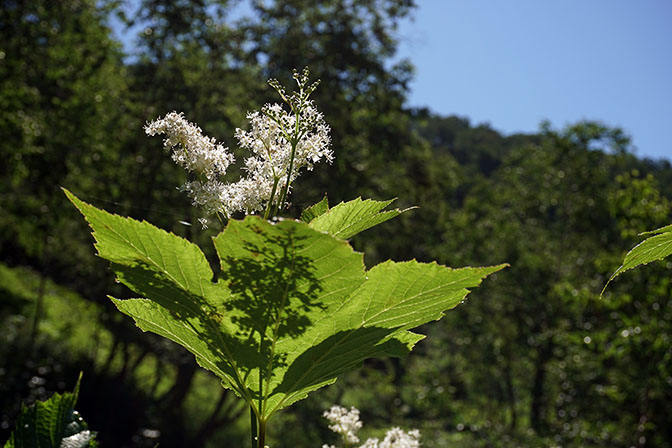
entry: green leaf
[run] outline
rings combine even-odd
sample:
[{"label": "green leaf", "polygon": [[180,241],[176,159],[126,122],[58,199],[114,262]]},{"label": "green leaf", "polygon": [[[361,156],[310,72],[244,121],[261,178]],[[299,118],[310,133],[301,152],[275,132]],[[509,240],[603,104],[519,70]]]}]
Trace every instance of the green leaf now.
[{"label": "green leaf", "polygon": [[364,200],[358,198],[348,202],[341,203],[310,221],[310,225],[313,229],[327,233],[338,238],[347,239],[365,230],[395,217],[408,210],[401,210],[397,209],[386,211],[381,211],[395,200],[394,199],[386,201]]},{"label": "green leaf", "polygon": [[603,294],[610,282],[623,272],[654,261],[661,260],[672,254],[672,224],[656,230],[642,233],[641,235],[654,235],[644,240],[627,253],[622,264],[612,275],[603,289],[601,295]]},{"label": "green leaf", "polygon": [[412,261],[400,263],[388,261],[376,266],[367,272],[367,279],[342,304],[320,320],[316,320],[310,329],[294,340],[283,341],[283,349],[289,353],[291,362],[283,375],[283,380],[273,392],[273,412],[303,398],[311,391],[335,381],[337,376],[360,365],[365,359],[383,356],[404,357],[423,336],[414,333],[409,330],[425,323],[442,318],[445,311],[453,308],[464,300],[470,288],[478,286],[483,278],[508,266],[502,265],[483,268],[451,269],[434,263],[428,264]]},{"label": "green leaf", "polygon": [[304,210],[301,215],[301,220],[308,223],[327,212],[329,210],[328,199],[326,193],[322,200]]},{"label": "green leaf", "polygon": [[4,448],[85,448],[97,446],[95,440],[95,434],[88,430],[85,422],[74,409],[78,396],[81,377],[81,373],[72,393],[55,394],[44,402],[38,402],[29,407],[23,406],[17,420],[15,428]]},{"label": "green leaf", "polygon": [[159,334],[181,344],[195,355],[201,366],[212,371],[249,403],[262,421],[320,387],[334,382],[338,375],[357,366],[372,356],[405,356],[422,336],[412,333],[410,329],[441,317],[445,311],[457,305],[484,277],[504,267],[452,269],[434,264],[385,262],[366,272],[361,253],[355,252],[346,241],[316,230],[306,223],[286,219],[274,225],[251,215],[241,221],[231,220],[224,231],[213,240],[222,267],[217,282],[199,248],[183,239],[142,222],[107,214],[67,194],[91,224],[99,254],[110,261],[118,279],[144,298],[114,301],[119,310],[132,317],[141,329]]},{"label": "green leaf", "polygon": [[640,236],[649,235],[654,235],[668,232],[672,231],[672,225],[670,225],[651,231],[643,232],[639,234]]},{"label": "green leaf", "polygon": [[143,222],[110,214],[80,200],[68,191],[64,190],[67,196],[85,217],[94,231],[95,245],[100,257],[110,261],[119,281],[147,299],[118,300],[111,298],[120,311],[134,318],[141,329],[159,334],[181,344],[195,355],[199,363],[225,380],[226,385],[242,395],[243,393],[236,369],[221,352],[230,348],[225,343],[220,315],[217,310],[230,293],[224,285],[213,283],[214,275],[204,255],[198,247],[184,239]]}]

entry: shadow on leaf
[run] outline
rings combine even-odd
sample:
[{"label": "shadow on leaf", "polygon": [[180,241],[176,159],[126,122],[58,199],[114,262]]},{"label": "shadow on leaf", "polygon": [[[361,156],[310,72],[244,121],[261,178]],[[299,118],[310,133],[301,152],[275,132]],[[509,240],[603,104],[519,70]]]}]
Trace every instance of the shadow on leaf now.
[{"label": "shadow on leaf", "polygon": [[389,337],[399,329],[396,328],[366,327],[351,330],[341,331],[333,335],[299,355],[289,367],[281,383],[274,389],[273,394],[290,394],[300,390],[324,384],[336,379],[337,375],[361,364],[365,359],[381,356],[403,357],[409,353],[415,341],[413,337],[417,336],[407,332],[402,334],[413,336],[404,342],[403,337]]}]

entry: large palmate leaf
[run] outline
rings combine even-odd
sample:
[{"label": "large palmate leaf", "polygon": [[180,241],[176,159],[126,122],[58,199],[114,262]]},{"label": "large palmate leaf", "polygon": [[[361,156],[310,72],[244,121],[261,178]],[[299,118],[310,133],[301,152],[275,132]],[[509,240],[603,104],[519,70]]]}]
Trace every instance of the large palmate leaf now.
[{"label": "large palmate leaf", "polygon": [[304,397],[311,391],[335,381],[338,375],[375,356],[403,356],[423,337],[408,330],[442,316],[444,311],[456,306],[484,277],[504,267],[451,269],[434,264],[386,262],[366,271],[361,254],[354,251],[347,242],[299,221],[285,220],[274,225],[251,215],[241,221],[232,220],[213,241],[222,267],[216,278],[198,247],[179,237],[142,222],[109,214],[66,194],[85,216],[93,229],[99,255],[111,261],[118,279],[144,298],[114,301],[119,310],[132,317],[141,329],[162,335],[184,346],[194,354],[201,365],[219,376],[226,387],[230,387],[249,402],[262,421],[277,411]]},{"label": "large palmate leaf", "polygon": [[29,407],[23,406],[16,423],[16,427],[5,444],[5,448],[86,448],[98,446],[95,440],[95,434],[88,430],[86,424],[74,408],[77,401],[81,376],[72,393],[55,394],[44,402],[38,402]]},{"label": "large palmate leaf", "polygon": [[382,212],[395,199],[386,201],[364,200],[358,198],[348,202],[340,203],[329,210],[326,198],[304,211],[303,220],[308,222],[313,229],[325,232],[338,238],[347,239],[365,230],[395,217],[408,210],[395,209]]},{"label": "large palmate leaf", "polygon": [[627,253],[622,264],[612,275],[605,286],[603,292],[611,281],[623,272],[654,261],[661,260],[672,254],[672,224],[656,230],[642,233],[641,235],[654,235],[644,240]]}]

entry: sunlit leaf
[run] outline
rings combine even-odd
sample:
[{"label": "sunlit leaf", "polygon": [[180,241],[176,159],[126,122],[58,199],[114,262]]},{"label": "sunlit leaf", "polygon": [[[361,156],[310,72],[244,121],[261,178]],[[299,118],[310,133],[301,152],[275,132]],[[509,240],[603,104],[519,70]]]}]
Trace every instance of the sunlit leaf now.
[{"label": "sunlit leaf", "polygon": [[654,261],[661,260],[672,254],[672,225],[655,230],[643,233],[640,235],[655,235],[646,239],[636,246],[626,254],[623,263],[612,275],[603,289],[602,294],[611,281],[619,275],[626,271],[634,268]]},{"label": "sunlit leaf", "polygon": [[[200,365],[218,375],[225,384],[247,400],[262,419],[306,396],[310,392],[335,381],[340,374],[352,369],[368,358],[382,356],[405,356],[422,336],[408,330],[440,317],[463,300],[471,288],[478,286],[484,277],[504,267],[451,269],[435,264],[385,262],[366,271],[361,253],[355,252],[347,242],[299,221],[285,220],[275,225],[252,215],[241,221],[231,220],[214,241],[221,268],[216,279],[199,248],[183,239],[146,223],[109,214],[66,194],[90,222],[100,256],[109,260],[119,280],[143,298],[113,301],[120,311],[134,318],[140,328],[166,337],[182,345],[195,355]],[[386,204],[374,206],[380,211]]]},{"label": "sunlit leaf", "polygon": [[327,212],[329,209],[328,198],[326,194],[323,199],[317,203],[309,207],[302,212],[301,216],[301,220],[308,223]]},{"label": "sunlit leaf", "polygon": [[400,210],[398,209],[383,211],[395,199],[386,201],[364,200],[357,198],[357,199],[339,204],[318,216],[310,222],[310,226],[314,229],[327,233],[338,238],[347,239],[365,230],[395,217],[408,210]]}]

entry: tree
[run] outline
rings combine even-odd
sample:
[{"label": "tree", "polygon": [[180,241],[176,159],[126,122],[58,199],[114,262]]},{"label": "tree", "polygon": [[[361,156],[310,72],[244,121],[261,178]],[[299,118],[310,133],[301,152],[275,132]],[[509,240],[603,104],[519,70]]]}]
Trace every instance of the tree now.
[{"label": "tree", "polygon": [[412,0],[321,0],[317,2],[305,0],[292,0],[280,2],[252,1],[252,8],[255,14],[244,29],[250,36],[252,58],[267,62],[262,71],[263,76],[276,77],[283,81],[292,69],[308,66],[322,84],[315,97],[332,129],[332,138],[336,156],[333,168],[327,172],[313,175],[314,186],[303,190],[294,200],[299,204],[308,204],[328,190],[334,202],[350,199],[353,193],[376,197],[387,194],[392,190],[388,173],[395,170],[405,150],[418,142],[410,131],[409,115],[403,109],[407,87],[411,76],[411,67],[406,60],[389,67],[390,61],[395,54],[398,43],[393,35],[399,21],[408,16],[414,7]]},{"label": "tree", "polygon": [[81,237],[71,234],[70,215],[64,207],[59,185],[67,184],[87,195],[115,197],[110,181],[119,174],[116,170],[128,162],[120,156],[119,149],[127,133],[124,111],[126,86],[119,45],[108,37],[109,30],[105,24],[105,11],[99,10],[94,1],[34,2],[3,1],[0,16],[0,30],[4,60],[0,67],[0,106],[3,110],[0,126],[1,151],[0,186],[4,211],[0,219],[3,258],[14,264],[32,264],[46,276],[59,276],[67,282],[74,282],[77,277],[88,272],[83,247],[77,244]]}]

